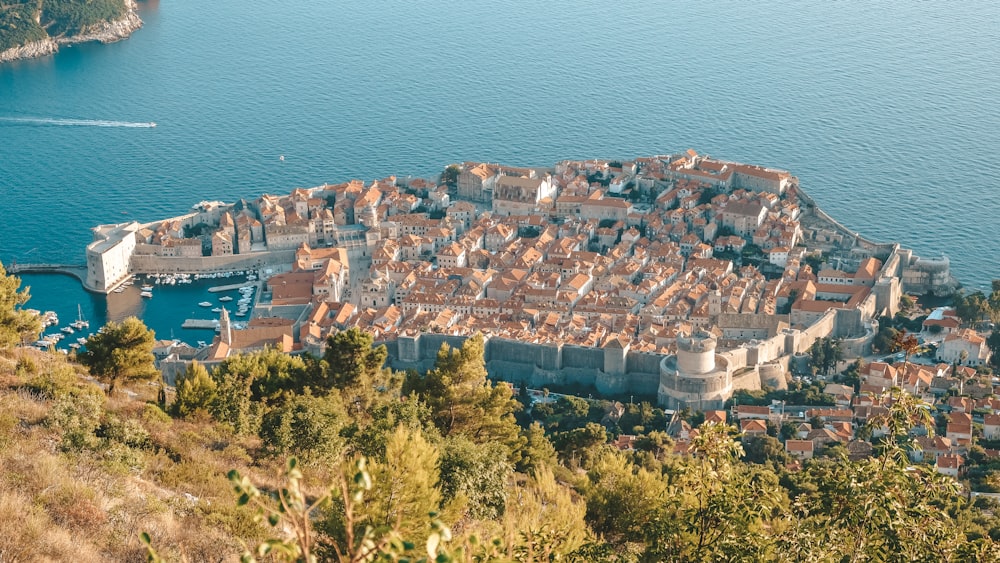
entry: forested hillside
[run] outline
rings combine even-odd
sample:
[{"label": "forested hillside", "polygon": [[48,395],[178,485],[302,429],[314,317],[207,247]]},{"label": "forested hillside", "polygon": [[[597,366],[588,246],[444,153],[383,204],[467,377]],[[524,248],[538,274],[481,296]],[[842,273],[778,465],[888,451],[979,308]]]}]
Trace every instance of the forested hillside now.
[{"label": "forested hillside", "polygon": [[61,0],[5,1],[0,0],[0,51],[15,47],[50,36],[54,38],[78,33],[88,26],[104,21],[111,21],[122,17],[127,11],[126,0]]}]

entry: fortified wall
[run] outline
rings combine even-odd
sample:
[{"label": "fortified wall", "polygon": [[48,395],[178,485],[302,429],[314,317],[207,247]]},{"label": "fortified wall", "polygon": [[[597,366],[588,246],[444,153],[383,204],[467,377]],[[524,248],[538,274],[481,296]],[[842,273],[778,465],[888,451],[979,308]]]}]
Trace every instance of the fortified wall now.
[{"label": "fortified wall", "polygon": [[[786,374],[793,356],[806,353],[813,342],[822,337],[842,337],[847,357],[868,353],[874,326],[863,320],[861,311],[830,309],[806,329],[789,328],[783,322],[779,331],[770,337],[753,340],[719,354],[716,339],[704,333],[678,337],[678,353],[669,355],[633,351],[614,338],[602,348],[546,343],[532,343],[497,337],[484,336],[486,367],[492,379],[538,387],[573,385],[591,386],[603,394],[657,395],[659,405],[669,408],[717,409],[738,389],[755,390],[766,386],[779,389],[787,388]],[[401,335],[396,340],[383,342],[388,351],[388,364],[397,369],[413,369],[421,373],[433,368],[438,352],[443,344],[458,349],[468,337],[421,332],[415,335]],[[745,324],[758,330],[760,322],[750,321]]]},{"label": "fortified wall", "polygon": [[[880,310],[887,306],[896,307],[903,291],[919,294],[932,293],[943,295],[951,294],[957,289],[958,283],[950,274],[950,260],[945,256],[929,259],[917,257],[911,249],[902,249],[898,243],[876,243],[851,230],[823,211],[807,193],[798,188],[797,193],[799,199],[809,207],[809,213],[828,225],[838,238],[839,245],[858,261],[868,257],[877,257],[885,263],[883,279],[878,280],[882,286],[881,293],[898,293],[894,299],[879,300]],[[893,283],[897,284],[895,288],[890,287]]]},{"label": "fortified wall", "polygon": [[[656,395],[660,377],[659,364],[663,355],[631,351],[627,344],[623,346],[612,343],[602,348],[595,348],[558,344],[538,344],[496,337],[485,336],[484,340],[486,366],[491,378],[536,387],[573,384],[594,387],[598,392],[606,394],[623,394]],[[385,343],[389,352],[388,364],[397,369],[413,369],[422,372],[432,368],[442,343],[454,348],[461,346],[468,337],[426,333],[413,336],[400,336],[394,341]]]}]

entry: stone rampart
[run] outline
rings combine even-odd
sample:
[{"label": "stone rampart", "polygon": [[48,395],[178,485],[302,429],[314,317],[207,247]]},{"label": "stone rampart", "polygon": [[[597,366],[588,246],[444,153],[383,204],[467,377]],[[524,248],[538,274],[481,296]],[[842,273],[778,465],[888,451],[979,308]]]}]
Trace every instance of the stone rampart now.
[{"label": "stone rampart", "polygon": [[133,273],[142,274],[165,273],[205,273],[224,272],[238,270],[267,268],[282,270],[288,269],[294,261],[295,250],[270,251],[247,254],[219,256],[184,257],[174,257],[132,254],[130,268]]},{"label": "stone rampart", "polygon": [[746,371],[737,375],[732,378],[732,390],[743,390],[754,391],[762,389],[760,375],[756,369],[747,369]]},{"label": "stone rampart", "polygon": [[575,368],[599,371],[603,370],[604,364],[604,350],[597,348],[590,348],[575,346],[564,346],[563,351],[563,369]]},{"label": "stone rampart", "polygon": [[[604,371],[605,349],[551,344],[536,344],[495,337],[485,340],[485,360],[487,369],[492,379],[508,381],[517,384],[524,382],[533,387],[564,385],[577,385],[591,387],[604,394],[625,394],[654,395],[659,384],[659,366],[662,355],[637,352],[631,352],[625,355],[626,372],[621,374],[611,374]],[[388,364],[395,369],[414,369],[421,373],[433,368],[438,351],[444,342],[453,348],[460,348],[467,337],[427,333],[422,333],[416,336],[400,336],[395,342],[385,342],[389,356]],[[620,348],[611,351],[621,353]]]}]

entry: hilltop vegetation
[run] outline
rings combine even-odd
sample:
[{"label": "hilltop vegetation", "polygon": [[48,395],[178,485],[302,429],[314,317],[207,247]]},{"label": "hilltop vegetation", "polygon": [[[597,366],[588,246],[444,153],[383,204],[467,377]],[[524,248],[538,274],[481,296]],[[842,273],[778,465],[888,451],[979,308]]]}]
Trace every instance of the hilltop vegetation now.
[{"label": "hilltop vegetation", "polygon": [[48,37],[56,38],[77,33],[91,25],[120,18],[125,15],[128,9],[126,0],[41,0],[4,2],[0,0],[0,51],[19,46]]},{"label": "hilltop vegetation", "polygon": [[[606,420],[599,402],[566,396],[526,411],[510,386],[486,379],[482,337],[472,337],[459,349],[441,348],[434,368],[423,374],[385,369],[386,351],[360,330],[331,335],[323,358],[291,356],[271,350],[229,358],[212,371],[193,363],[171,394],[162,395],[160,383],[144,379],[150,356],[143,327],[128,321],[104,332],[123,349],[111,366],[100,353],[86,360],[87,368],[59,355],[5,344],[0,352],[0,560],[141,561],[150,560],[191,561],[237,560],[242,555],[280,561],[569,561],[576,562],[715,561],[1000,561],[998,505],[984,498],[971,504],[954,479],[908,461],[909,430],[929,417],[917,400],[904,393],[874,426],[887,432],[876,444],[876,456],[852,462],[845,455],[807,460],[800,470],[788,470],[784,451],[767,438],[739,440],[729,425],[702,423],[685,456],[675,452],[663,412],[647,404],[631,405],[614,421]],[[640,437],[623,452],[610,443],[625,427]],[[3,332],[18,315],[0,315]]]},{"label": "hilltop vegetation", "polygon": [[[992,502],[969,503],[950,478],[922,468],[909,471],[904,452],[907,427],[920,410],[903,400],[886,423],[897,438],[883,443],[879,457],[859,462],[835,459],[809,461],[801,472],[786,472],[780,451],[736,441],[729,427],[703,424],[689,456],[673,455],[669,436],[651,431],[627,453],[608,446],[608,431],[572,400],[557,403],[558,429],[548,435],[539,423],[517,426],[510,389],[481,380],[475,344],[463,353],[442,352],[436,369],[424,376],[410,374],[408,386],[424,386],[402,398],[400,374],[381,369],[380,356],[363,334],[351,330],[331,345],[342,352],[319,359],[292,358],[272,351],[230,359],[212,374],[197,365],[188,371],[165,409],[156,403],[157,385],[143,382],[111,397],[87,379],[85,369],[54,354],[11,348],[0,359],[0,519],[0,559],[139,560],[145,557],[137,532],[147,531],[157,552],[167,560],[235,560],[246,548],[277,541],[297,558],[305,545],[323,561],[375,544],[381,551],[419,556],[433,535],[443,560],[546,561],[884,560],[989,561],[999,557],[1000,520],[991,515]],[[301,490],[302,503],[320,501],[309,513],[310,541],[301,544],[292,533],[295,508],[280,513],[268,492]],[[228,472],[235,469],[244,499],[234,494]],[[302,460],[292,472],[280,472],[288,455]]]}]

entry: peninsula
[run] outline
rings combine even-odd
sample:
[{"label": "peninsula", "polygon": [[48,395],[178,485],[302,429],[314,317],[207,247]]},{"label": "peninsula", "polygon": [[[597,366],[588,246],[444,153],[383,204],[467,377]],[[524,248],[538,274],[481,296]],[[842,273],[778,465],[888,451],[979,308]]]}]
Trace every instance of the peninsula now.
[{"label": "peninsula", "polygon": [[692,151],[621,161],[605,160],[563,161],[548,169],[470,162],[448,166],[438,180],[391,178],[321,186],[231,203],[201,202],[183,216],[150,222],[98,226],[87,250],[87,289],[109,293],[137,274],[206,274],[251,269],[265,278],[246,329],[236,330],[222,308],[218,338],[197,352],[166,358],[160,365],[169,381],[193,359],[212,367],[234,354],[271,346],[320,354],[329,334],[358,326],[386,346],[393,367],[427,370],[443,343],[458,348],[471,335],[484,335],[486,365],[493,377],[534,387],[582,384],[605,394],[653,396],[666,408],[719,409],[737,391],[787,387],[785,374],[808,359],[809,348],[822,339],[837,339],[847,359],[870,354],[880,315],[895,315],[904,292],[945,294],[955,289],[947,258],[924,260],[895,243],[877,244],[847,229],[821,211],[789,172],[712,158]]},{"label": "peninsula", "polygon": [[93,41],[108,43],[125,39],[143,25],[137,14],[137,6],[134,0],[91,0],[84,2],[69,0],[43,0],[27,2],[20,0],[15,0],[11,3],[0,3],[0,63],[8,61],[45,56],[57,52],[60,46]]}]

